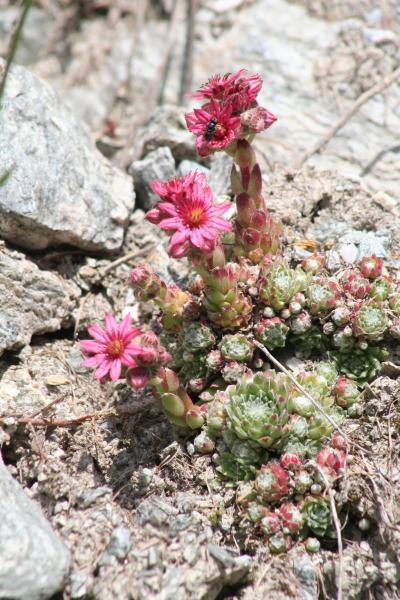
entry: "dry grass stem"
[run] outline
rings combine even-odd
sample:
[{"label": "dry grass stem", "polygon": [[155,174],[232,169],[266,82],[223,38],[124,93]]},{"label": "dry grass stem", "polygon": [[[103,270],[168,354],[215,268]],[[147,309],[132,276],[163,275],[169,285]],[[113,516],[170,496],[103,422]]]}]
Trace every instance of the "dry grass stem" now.
[{"label": "dry grass stem", "polygon": [[336,122],[310,149],[305,152],[295,164],[295,168],[298,169],[302,167],[312,155],[321,151],[344,125],[357,113],[362,106],[372,98],[382,92],[400,78],[400,66],[396,70],[358,97],[358,98],[354,103]]}]

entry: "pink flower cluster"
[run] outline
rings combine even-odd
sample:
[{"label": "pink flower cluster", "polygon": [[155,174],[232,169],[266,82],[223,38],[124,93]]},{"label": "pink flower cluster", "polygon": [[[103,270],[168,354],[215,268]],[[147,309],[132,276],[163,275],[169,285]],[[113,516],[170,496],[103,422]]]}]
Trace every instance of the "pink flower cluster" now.
[{"label": "pink flower cluster", "polygon": [[211,188],[207,184],[205,176],[197,172],[193,172],[181,178],[176,178],[164,183],[156,181],[151,184],[152,189],[162,200],[146,214],[146,218],[149,222],[159,225],[161,229],[166,230],[171,236],[168,248],[168,254],[175,258],[180,258],[188,254],[192,250],[208,253],[213,250],[219,232],[231,230],[231,224],[220,217],[231,207],[230,201],[219,205],[213,205]]},{"label": "pink flower cluster", "polygon": [[135,389],[141,389],[148,383],[154,370],[167,363],[172,358],[159,343],[157,336],[152,332],[142,334],[139,328],[131,326],[131,318],[129,314],[118,324],[112,314],[105,314],[105,329],[93,324],[88,326],[88,331],[93,340],[84,340],[80,342],[81,351],[87,358],[82,362],[82,366],[89,367],[97,367],[93,377],[104,383],[110,380],[116,381],[121,377],[123,366],[128,368],[127,375],[128,383]]},{"label": "pink flower cluster", "polygon": [[246,70],[242,69],[234,73],[212,76],[192,97],[196,99],[204,99],[208,101],[200,108],[186,114],[186,120],[189,131],[196,135],[196,147],[200,156],[206,156],[214,151],[226,148],[232,144],[236,139],[242,138],[251,133],[256,133],[271,126],[277,118],[264,108],[257,106],[257,97],[262,85],[262,80],[258,75],[246,76]]}]

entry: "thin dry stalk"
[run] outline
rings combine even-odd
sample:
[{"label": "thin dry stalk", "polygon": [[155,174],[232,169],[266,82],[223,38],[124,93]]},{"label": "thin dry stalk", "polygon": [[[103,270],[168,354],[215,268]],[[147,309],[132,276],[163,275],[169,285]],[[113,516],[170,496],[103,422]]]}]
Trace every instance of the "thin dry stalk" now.
[{"label": "thin dry stalk", "polygon": [[285,366],[281,363],[271,354],[267,348],[260,343],[254,340],[254,343],[266,356],[270,361],[278,367],[278,369],[285,373],[301,393],[311,401],[313,405],[328,421],[344,438],[349,447],[350,445],[350,440],[347,435],[324,410],[319,404],[316,400],[314,400],[307,390],[301,385]]},{"label": "thin dry stalk", "polygon": [[305,152],[295,164],[295,168],[297,169],[301,168],[310,157],[321,150],[337,133],[359,110],[362,106],[372,98],[382,92],[400,78],[400,67],[383,79],[374,86],[359,96],[359,97],[354,103],[336,122],[310,149]]},{"label": "thin dry stalk", "polygon": [[120,265],[135,259],[146,254],[153,248],[154,248],[154,244],[148,244],[141,249],[133,251],[115,260],[108,265],[101,271],[100,276],[103,279],[107,274]]},{"label": "thin dry stalk", "polygon": [[49,418],[23,417],[16,417],[13,415],[0,416],[0,423],[14,417],[16,422],[19,425],[28,425],[28,427],[42,427],[46,428],[51,427],[60,427],[73,428],[85,422],[112,417],[116,417],[127,416],[125,417],[135,416],[147,408],[154,405],[154,398],[150,398],[142,401],[135,406],[125,406],[115,407],[111,410],[105,410],[85,415],[78,416],[71,419],[47,417]]},{"label": "thin dry stalk", "polygon": [[184,53],[182,69],[181,84],[179,98],[179,103],[183,105],[192,88],[193,74],[193,60],[194,50],[195,28],[196,15],[198,6],[198,0],[187,0],[187,24],[185,48]]},{"label": "thin dry stalk", "polygon": [[24,25],[27,16],[32,4],[32,0],[24,0],[24,2],[20,17],[15,30],[11,38],[10,45],[7,57],[5,66],[0,82],[0,110],[1,108],[1,101],[3,96],[8,75],[17,50]]},{"label": "thin dry stalk", "polygon": [[341,524],[338,515],[334,496],[332,487],[330,483],[322,469],[315,462],[315,466],[324,482],[327,491],[329,496],[330,505],[332,517],[334,523],[337,536],[338,551],[339,563],[339,570],[337,579],[336,583],[338,591],[337,600],[343,600],[343,542],[341,532]]}]

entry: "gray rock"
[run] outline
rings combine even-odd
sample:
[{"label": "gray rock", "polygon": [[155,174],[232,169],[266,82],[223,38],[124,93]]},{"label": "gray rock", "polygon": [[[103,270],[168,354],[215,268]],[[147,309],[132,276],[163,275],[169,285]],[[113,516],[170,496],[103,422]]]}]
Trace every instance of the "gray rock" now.
[{"label": "gray rock", "polygon": [[[38,7],[32,6],[29,11],[18,47],[15,60],[18,64],[29,65],[49,55],[49,43],[51,43],[51,38],[56,32],[57,25],[56,18],[52,15],[50,11],[46,11]],[[8,6],[6,9],[3,5],[0,14],[0,56],[6,56],[9,40],[20,14],[20,8],[17,6]]]},{"label": "gray rock", "polygon": [[351,227],[346,223],[331,219],[323,224],[311,225],[306,232],[308,236],[322,243],[329,239],[332,239],[338,242],[337,250],[342,258],[346,262],[352,262],[355,260],[360,260],[365,256],[375,255],[383,258],[387,257],[392,241],[391,235],[389,231],[372,231],[358,230]]},{"label": "gray rock", "polygon": [[293,560],[293,571],[300,583],[302,588],[302,600],[318,600],[318,593],[316,569],[311,559],[308,555],[301,555]]},{"label": "gray rock", "polygon": [[216,153],[212,159],[210,175],[208,179],[209,184],[213,192],[214,198],[218,198],[219,196],[228,194],[231,192],[230,177],[232,166],[232,160],[224,153]]},{"label": "gray rock", "polygon": [[83,571],[76,571],[70,575],[69,581],[70,591],[70,596],[72,600],[77,600],[86,597],[92,582],[91,578]]},{"label": "gray rock", "polygon": [[38,507],[25,493],[20,486],[11,476],[0,458],[0,597],[10,600],[43,600],[50,597],[63,588],[69,568],[70,560],[69,552],[56,535]]},{"label": "gray rock", "polygon": [[30,249],[42,249],[56,244],[67,243],[88,250],[113,251],[121,246],[125,228],[134,205],[134,193],[131,179],[113,166],[95,149],[85,128],[62,104],[54,91],[24,68],[16,66],[10,72],[0,114],[0,177],[9,174],[0,189],[0,235],[15,244]]},{"label": "gray rock", "polygon": [[206,176],[209,181],[210,173],[211,173],[210,169],[194,161],[190,160],[184,160],[180,162],[177,170],[180,177],[187,175],[190,171],[198,171]]},{"label": "gray rock", "polygon": [[16,252],[10,252],[0,247],[0,293],[2,308],[0,312],[0,355],[7,349],[14,350],[24,346],[30,342],[32,335],[55,331],[70,323],[70,316],[77,303],[80,293],[79,288],[73,283],[63,279],[56,274],[41,270],[33,263],[25,259],[23,254]]},{"label": "gray rock", "polygon": [[165,105],[159,107],[154,111],[141,133],[141,135],[136,145],[137,149],[136,154],[144,156],[157,148],[166,146],[170,148],[175,160],[180,161],[186,159],[197,159],[197,153],[194,144],[194,136],[187,129],[184,116],[186,111],[184,108],[175,106]]},{"label": "gray rock", "polygon": [[116,527],[111,534],[110,543],[108,551],[111,555],[115,556],[117,559],[122,560],[126,557],[132,546],[132,541],[130,531],[124,527]]},{"label": "gray rock", "polygon": [[83,508],[86,508],[96,503],[98,499],[107,496],[111,495],[112,491],[110,487],[106,486],[102,486],[97,488],[86,490],[83,491],[79,496],[80,503]]},{"label": "gray rock", "polygon": [[152,191],[150,185],[154,180],[166,181],[174,177],[175,173],[175,162],[172,154],[170,148],[166,147],[160,147],[146,155],[143,159],[133,162],[129,170],[134,179],[136,194],[137,194],[138,206],[148,211],[160,198]]}]

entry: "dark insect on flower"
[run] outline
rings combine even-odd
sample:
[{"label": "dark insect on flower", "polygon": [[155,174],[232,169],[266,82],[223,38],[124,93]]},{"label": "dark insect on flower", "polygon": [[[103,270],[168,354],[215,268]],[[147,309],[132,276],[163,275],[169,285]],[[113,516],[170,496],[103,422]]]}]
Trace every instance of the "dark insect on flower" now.
[{"label": "dark insect on flower", "polygon": [[205,140],[210,141],[212,140],[215,132],[216,127],[218,122],[216,118],[214,116],[208,123],[205,128],[204,135]]}]

